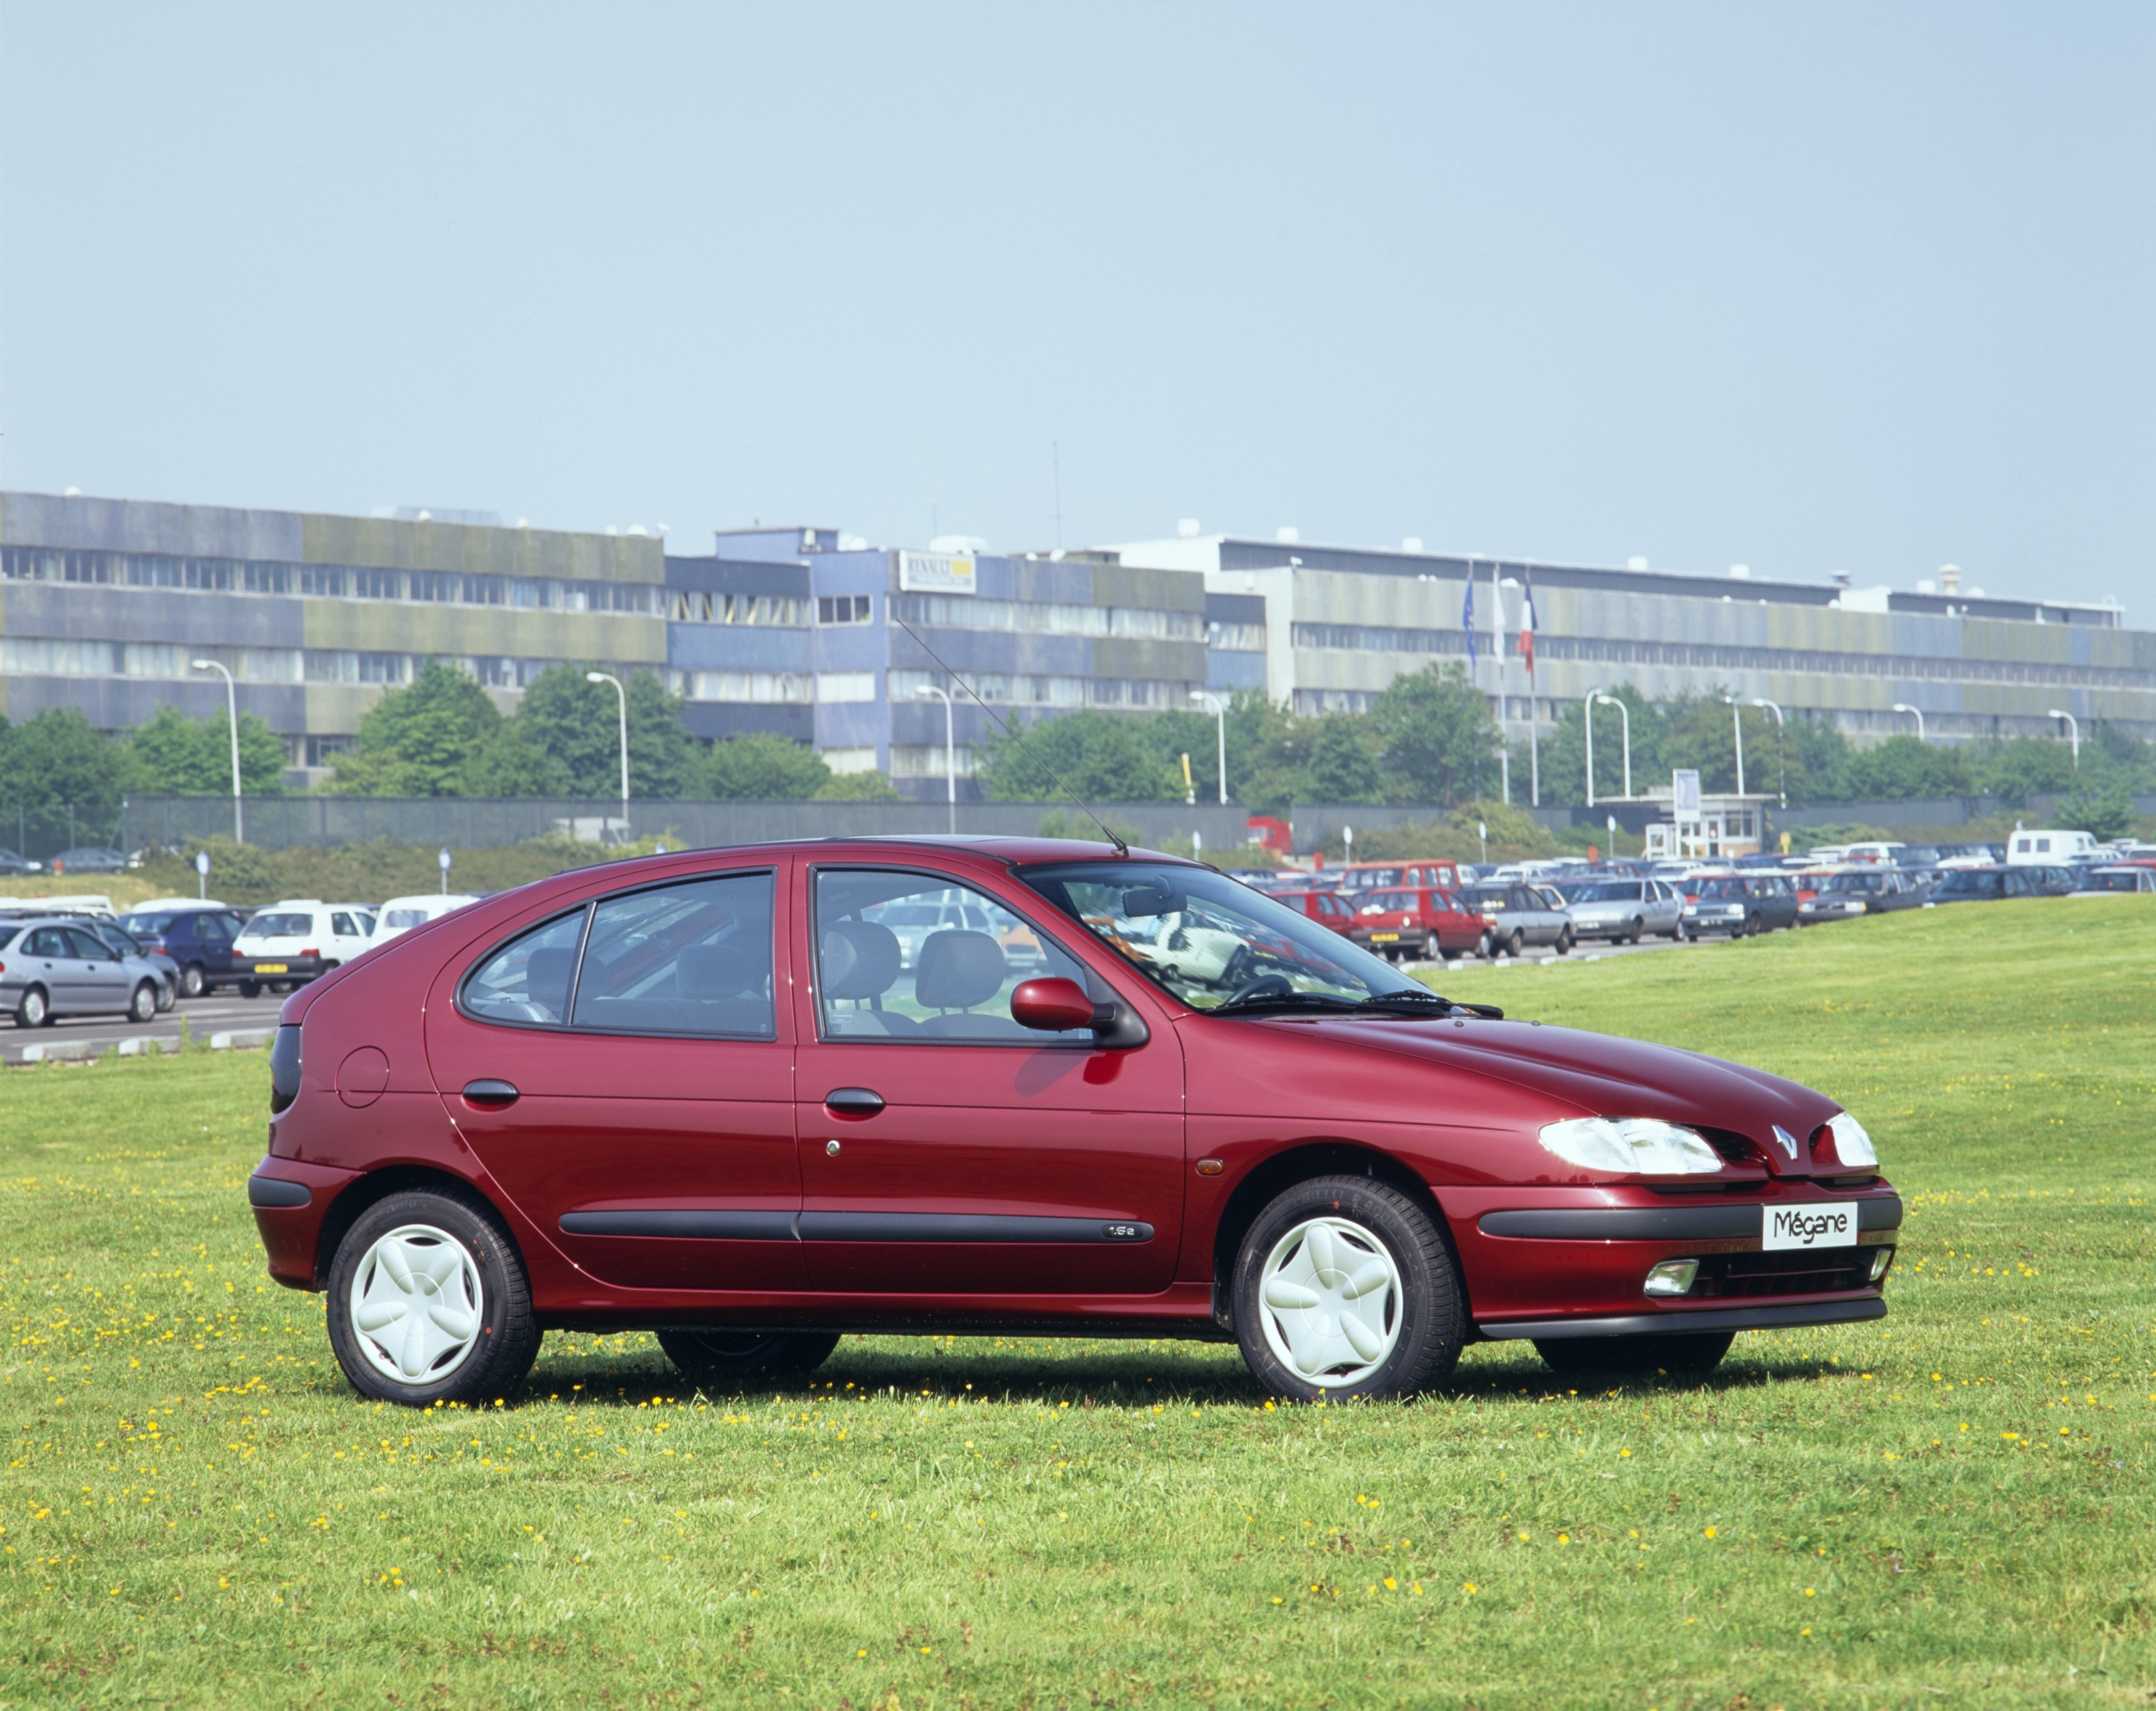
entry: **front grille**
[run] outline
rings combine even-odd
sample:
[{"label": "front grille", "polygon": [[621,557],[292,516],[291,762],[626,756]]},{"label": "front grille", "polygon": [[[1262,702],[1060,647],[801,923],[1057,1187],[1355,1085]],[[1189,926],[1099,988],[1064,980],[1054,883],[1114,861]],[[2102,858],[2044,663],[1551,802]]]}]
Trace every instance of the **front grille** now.
[{"label": "front grille", "polygon": [[1750,1298],[1835,1292],[1866,1288],[1873,1248],[1866,1247],[1821,1252],[1762,1252],[1703,1257],[1689,1298]]}]

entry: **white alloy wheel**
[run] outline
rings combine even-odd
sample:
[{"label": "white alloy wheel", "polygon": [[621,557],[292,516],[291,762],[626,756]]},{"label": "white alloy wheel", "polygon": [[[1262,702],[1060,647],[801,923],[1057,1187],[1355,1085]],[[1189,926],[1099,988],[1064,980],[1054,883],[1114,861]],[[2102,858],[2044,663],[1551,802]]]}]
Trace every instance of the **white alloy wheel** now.
[{"label": "white alloy wheel", "polygon": [[1365,1379],[1390,1355],[1400,1330],[1402,1281],[1397,1264],[1381,1240],[1368,1229],[1342,1217],[1323,1217],[1299,1224],[1280,1239],[1266,1259],[1260,1276],[1264,1336],[1275,1357],[1310,1384],[1329,1388],[1351,1387]]},{"label": "white alloy wheel", "polygon": [[357,1345],[382,1376],[406,1386],[439,1383],[464,1363],[480,1337],[483,1318],[483,1289],[478,1264],[460,1241],[438,1227],[416,1223],[402,1226],[380,1237],[361,1259],[352,1277],[348,1310]]}]

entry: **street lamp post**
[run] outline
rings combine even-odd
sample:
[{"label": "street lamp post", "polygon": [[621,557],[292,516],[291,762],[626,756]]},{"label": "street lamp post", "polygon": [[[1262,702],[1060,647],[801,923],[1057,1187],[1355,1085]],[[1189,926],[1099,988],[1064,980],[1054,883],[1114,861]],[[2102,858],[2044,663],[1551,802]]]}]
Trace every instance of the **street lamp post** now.
[{"label": "street lamp post", "polygon": [[1228,704],[1227,698],[1202,691],[1190,691],[1191,699],[1199,702],[1217,718],[1217,747],[1218,799],[1224,807],[1228,802],[1226,777],[1225,746],[1225,714]]},{"label": "street lamp post", "polygon": [[235,843],[244,843],[242,776],[236,721],[236,687],[232,672],[220,662],[198,659],[190,662],[193,669],[213,669],[222,675],[226,684],[228,701],[228,731],[230,741]]},{"label": "street lamp post", "polygon": [[1780,777],[1779,791],[1780,806],[1785,812],[1787,807],[1786,792],[1786,771],[1783,736],[1786,725],[1783,711],[1775,702],[1765,698],[1753,698],[1749,704],[1771,711],[1776,719],[1777,728],[1777,757]]},{"label": "street lamp post", "polygon": [[946,711],[947,743],[947,797],[949,815],[948,831],[955,835],[955,736],[953,698],[948,692],[934,685],[923,685],[916,690],[917,696],[935,696],[942,700]]},{"label": "street lamp post", "polygon": [[1594,782],[1592,726],[1592,708],[1595,699],[1595,692],[1591,692],[1583,700],[1583,717],[1585,727],[1586,756],[1586,806],[1591,809],[1594,805]]},{"label": "street lamp post", "polygon": [[[1615,708],[1620,714],[1622,737],[1624,795],[1628,799],[1632,794],[1632,782],[1630,771],[1628,706],[1621,700],[1602,692],[1594,692],[1593,699],[1601,704]],[[1593,806],[1591,798],[1588,806]]]},{"label": "street lamp post", "polygon": [[1894,703],[1890,710],[1913,716],[1917,723],[1917,733],[1920,743],[1926,741],[1925,725],[1922,712],[1914,706],[1906,703]]},{"label": "street lamp post", "polygon": [[611,674],[592,670],[586,674],[586,681],[593,684],[604,683],[612,684],[617,691],[619,721],[620,795],[623,823],[623,836],[627,836],[628,830],[630,784],[629,760],[626,714],[626,691],[619,678]]},{"label": "street lamp post", "polygon": [[1740,705],[1734,698],[1726,696],[1723,700],[1733,708],[1733,728],[1734,735],[1736,776],[1736,794],[1741,797],[1746,793],[1745,790]]},{"label": "street lamp post", "polygon": [[2065,720],[2069,725],[2073,763],[2074,767],[2078,772],[2078,720],[2072,714],[2062,709],[2049,709],[2045,716]]}]

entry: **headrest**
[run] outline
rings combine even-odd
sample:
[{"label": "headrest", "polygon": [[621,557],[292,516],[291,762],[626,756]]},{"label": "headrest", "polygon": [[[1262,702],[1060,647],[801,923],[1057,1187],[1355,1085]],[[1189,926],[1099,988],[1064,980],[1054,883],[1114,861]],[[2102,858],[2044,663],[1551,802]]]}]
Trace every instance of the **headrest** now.
[{"label": "headrest", "polygon": [[901,963],[901,950],[896,934],[879,923],[844,920],[831,923],[824,931],[821,947],[822,995],[826,1000],[863,999],[881,995],[896,980]]},{"label": "headrest", "polygon": [[996,996],[1006,978],[1005,957],[998,942],[988,934],[973,930],[944,929],[930,936],[922,946],[915,968],[914,994],[917,1003],[932,1010],[967,1009]]},{"label": "headrest", "polygon": [[566,1010],[570,983],[574,963],[574,952],[569,948],[544,947],[533,950],[528,956],[525,973],[527,1001],[548,1008],[559,1019]]},{"label": "headrest", "polygon": [[733,944],[689,946],[679,954],[676,967],[676,995],[684,1000],[720,1000],[748,996],[763,998],[771,967],[766,942],[759,950]]}]

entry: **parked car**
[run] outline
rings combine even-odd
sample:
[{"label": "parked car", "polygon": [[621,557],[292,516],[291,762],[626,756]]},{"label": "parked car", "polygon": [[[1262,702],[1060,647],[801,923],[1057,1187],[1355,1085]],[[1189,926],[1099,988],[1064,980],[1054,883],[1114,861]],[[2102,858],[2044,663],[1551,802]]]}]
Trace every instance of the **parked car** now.
[{"label": "parked car", "polygon": [[1455,891],[1463,881],[1459,866],[1451,861],[1426,860],[1355,863],[1327,872],[1338,872],[1338,888],[1351,892],[1433,887]]},{"label": "parked car", "polygon": [[1390,960],[1414,958],[1434,961],[1464,954],[1487,954],[1488,926],[1481,914],[1452,891],[1431,888],[1364,893],[1350,936],[1356,943]]},{"label": "parked car", "polygon": [[2004,863],[2006,851],[2004,845],[1978,842],[1964,842],[1939,846],[1939,865],[1943,869],[1988,866]]},{"label": "parked car", "polygon": [[354,908],[328,906],[315,899],[283,900],[251,915],[234,940],[233,964],[242,997],[257,997],[266,986],[284,992],[365,953],[369,943]]},{"label": "parked car", "polygon": [[2046,895],[2033,883],[2029,870],[2001,866],[1983,868],[1958,868],[1949,870],[1929,900],[1935,905],[2021,898]]},{"label": "parked car", "polygon": [[2066,896],[2078,888],[2085,866],[2081,864],[2071,865],[2028,864],[2021,866],[2021,871],[2029,879],[2033,895],[2050,896]]},{"label": "parked car", "polygon": [[[955,1332],[1235,1338],[1261,1389],[1303,1401],[1411,1395],[1443,1384],[1470,1339],[1529,1339],[1560,1372],[1693,1378],[1719,1361],[1734,1332],[1879,1319],[1902,1208],[1859,1122],[1831,1100],[1782,1078],[1640,1042],[1521,1024],[1441,998],[1320,925],[1195,864],[1067,841],[834,839],[650,857],[568,872],[502,895],[324,976],[286,1001],[269,1063],[270,1146],[247,1189],[274,1278],[327,1295],[330,1347],[361,1395],[416,1407],[512,1395],[549,1326],[646,1326],[693,1382],[767,1381],[814,1369],[847,1334],[933,1325]],[[1033,929],[1049,972],[1015,979],[990,934],[958,925],[928,937],[909,971],[876,911],[954,889]],[[1166,916],[1237,937],[1250,976],[1231,989],[1161,960]]]},{"label": "parked car", "polygon": [[2008,865],[2046,865],[2095,858],[2099,853],[2096,838],[2086,831],[2056,829],[2016,830],[2009,841],[2005,861]]},{"label": "parked car", "polygon": [[1489,883],[1464,888],[1460,895],[1480,914],[1485,924],[1485,954],[1494,957],[1499,951],[1517,959],[1528,946],[1550,946],[1562,954],[1568,954],[1575,939],[1572,922],[1558,893],[1547,887],[1515,881]]},{"label": "parked car", "polygon": [[0,921],[0,1007],[11,1011],[18,1027],[45,1027],[61,1015],[108,1011],[124,1013],[139,1024],[152,1021],[158,1009],[159,970],[141,958],[121,955],[102,941],[86,921],[63,916]]},{"label": "parked car", "polygon": [[68,849],[53,858],[49,869],[55,874],[108,874],[124,872],[129,864],[126,855],[119,850],[93,846]]},{"label": "parked car", "polygon": [[372,937],[375,944],[383,943],[480,900],[473,894],[418,894],[390,898],[381,905],[377,926]]},{"label": "parked car", "polygon": [[2141,864],[2090,867],[2083,871],[2079,886],[2071,896],[2086,896],[2119,893],[2140,894],[2156,893],[2156,869]]},{"label": "parked car", "polygon": [[192,999],[238,983],[244,974],[234,963],[234,943],[242,924],[237,913],[218,903],[161,900],[132,910],[119,924],[148,951],[168,955],[177,967],[177,996]]},{"label": "parked car", "polygon": [[91,916],[78,918],[107,948],[123,958],[137,958],[158,970],[160,982],[155,1008],[160,1012],[172,1009],[179,995],[180,975],[179,964],[164,951],[146,946],[123,929],[119,921]]},{"label": "parked car", "polygon": [[1653,879],[1611,878],[1560,882],[1556,888],[1565,900],[1576,938],[1606,937],[1614,943],[1639,943],[1645,936],[1679,937],[1683,904],[1679,895],[1668,883]]},{"label": "parked car", "polygon": [[0,875],[20,876],[42,871],[42,864],[29,860],[12,849],[0,847]]},{"label": "parked car", "polygon": [[1733,937],[1755,936],[1767,931],[1794,927],[1799,920],[1796,888],[1789,877],[1782,875],[1726,875],[1701,880],[1695,900],[1687,903],[1683,913],[1681,931],[1685,939],[1694,940],[1709,932],[1725,932]]},{"label": "parked car", "polygon": [[1275,901],[1343,937],[1352,935],[1355,924],[1355,901],[1336,892],[1306,887],[1280,890],[1269,894]]},{"label": "parked car", "polygon": [[1929,888],[1897,869],[1873,868],[1832,873],[1817,880],[1812,896],[1799,899],[1798,920],[1803,925],[1921,907],[1929,896]]}]

